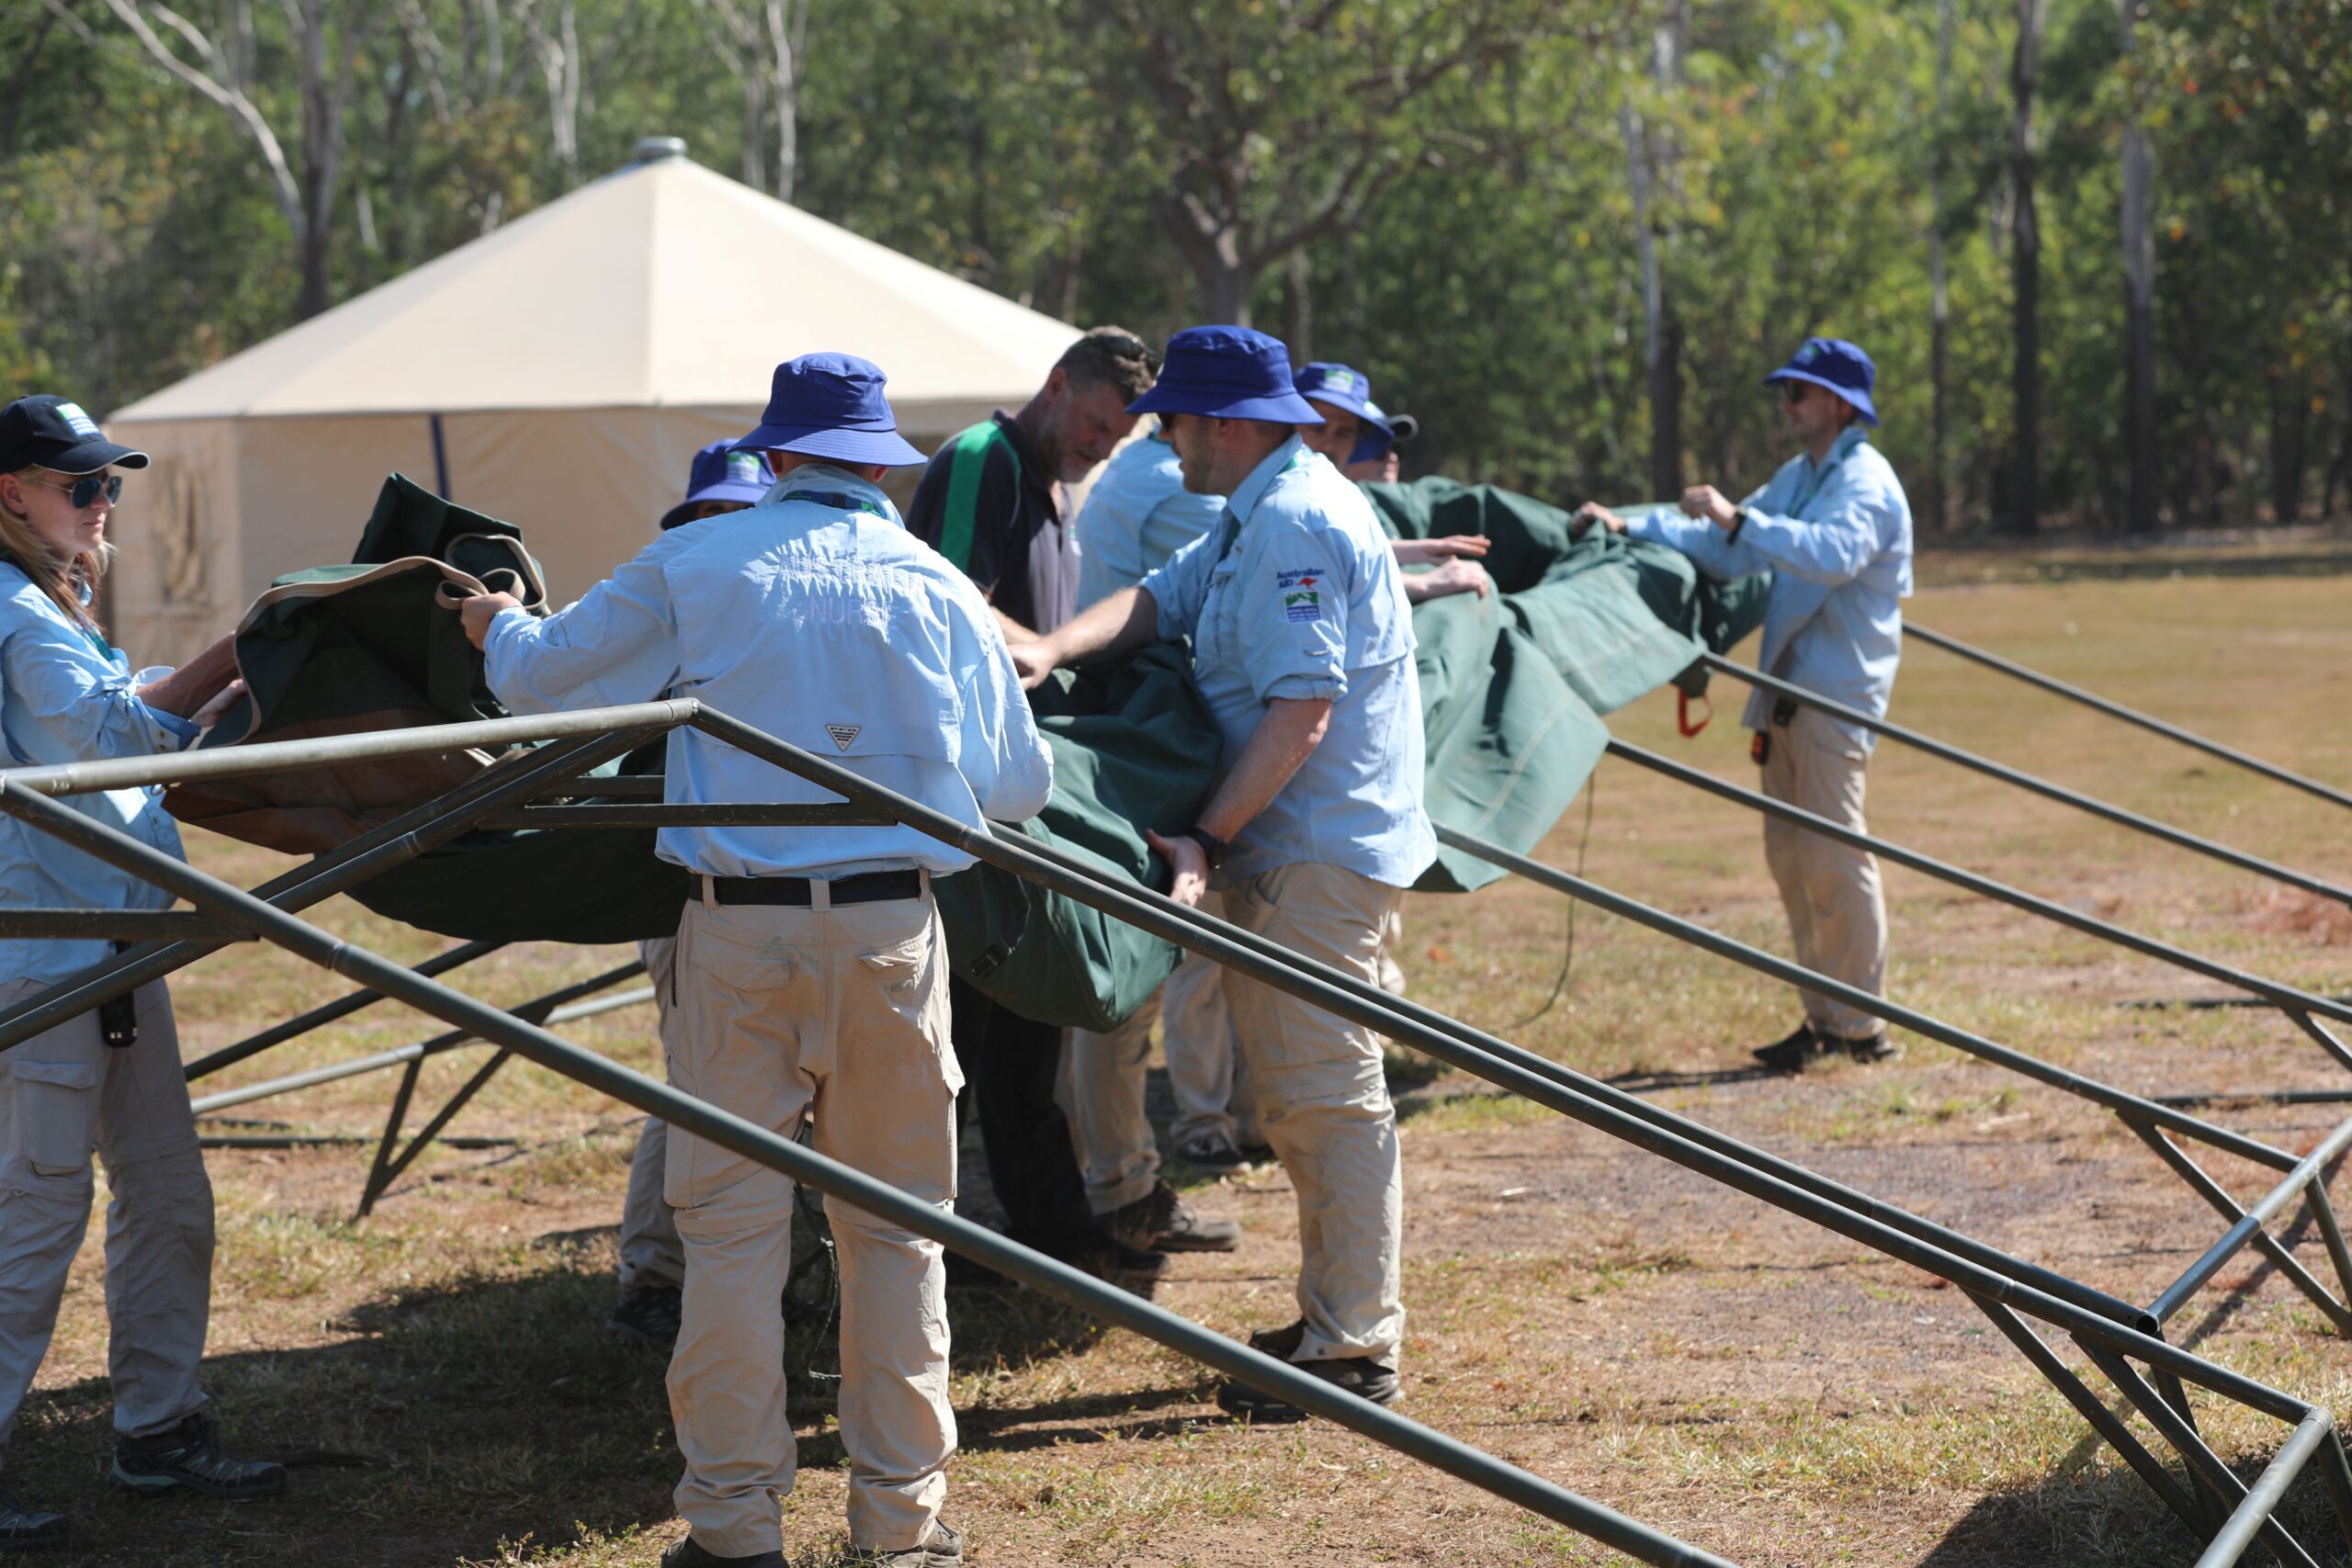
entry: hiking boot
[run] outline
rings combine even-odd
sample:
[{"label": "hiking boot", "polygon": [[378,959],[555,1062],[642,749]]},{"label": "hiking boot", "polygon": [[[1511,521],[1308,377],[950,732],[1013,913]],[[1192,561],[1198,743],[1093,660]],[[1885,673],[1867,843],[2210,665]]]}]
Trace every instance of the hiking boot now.
[{"label": "hiking boot", "polygon": [[1830,1046],[1807,1021],[1781,1040],[1756,1049],[1752,1055],[1760,1065],[1773,1072],[1801,1073],[1812,1060],[1827,1053]]},{"label": "hiking boot", "polygon": [[1833,1037],[1834,1048],[1841,1049],[1855,1062],[1868,1064],[1891,1060],[1902,1055],[1902,1047],[1892,1040],[1889,1031],[1882,1029],[1861,1036]]},{"label": "hiking boot", "polygon": [[791,1568],[780,1550],[737,1556],[720,1556],[701,1546],[690,1535],[664,1549],[660,1560],[660,1568]]},{"label": "hiking boot", "polygon": [[918,1546],[894,1551],[869,1549],[854,1551],[849,1561],[865,1568],[868,1564],[877,1568],[961,1568],[963,1561],[961,1533],[943,1520],[934,1519],[928,1534]]},{"label": "hiking boot", "polygon": [[209,1419],[198,1412],[188,1416],[169,1429],[148,1437],[119,1438],[109,1479],[115,1484],[148,1496],[183,1488],[209,1497],[235,1501],[277,1495],[286,1486],[286,1469],[274,1461],[240,1460],[226,1450]]},{"label": "hiking boot", "polygon": [[48,1549],[64,1544],[69,1535],[66,1516],[29,1506],[5,1488],[0,1488],[0,1550]]},{"label": "hiking boot", "polygon": [[1114,1236],[1131,1247],[1167,1252],[1233,1251],[1242,1231],[1238,1222],[1205,1218],[1190,1207],[1165,1180],[1158,1182],[1149,1194],[1103,1217]]},{"label": "hiking boot", "polygon": [[1177,1145],[1175,1152],[1177,1158],[1187,1164],[1206,1170],[1223,1172],[1239,1169],[1249,1163],[1237,1145],[1224,1134],[1212,1131],[1195,1134]]},{"label": "hiking boot", "polygon": [[[1279,1329],[1253,1332],[1248,1339],[1251,1348],[1291,1363],[1295,1369],[1380,1405],[1391,1404],[1402,1393],[1395,1363],[1363,1357],[1297,1361],[1294,1359],[1304,1339],[1305,1325],[1302,1319]],[[1217,1391],[1216,1403],[1227,1414],[1258,1422],[1295,1422],[1306,1419],[1311,1412],[1283,1398],[1230,1379]]]},{"label": "hiking boot", "polygon": [[674,1285],[650,1284],[628,1290],[621,1295],[604,1326],[608,1332],[635,1340],[665,1354],[673,1352],[682,1326],[682,1288]]},{"label": "hiking boot", "polygon": [[1106,1231],[1097,1230],[1062,1261],[1107,1282],[1127,1285],[1155,1282],[1166,1275],[1170,1261],[1165,1253],[1132,1246]]}]

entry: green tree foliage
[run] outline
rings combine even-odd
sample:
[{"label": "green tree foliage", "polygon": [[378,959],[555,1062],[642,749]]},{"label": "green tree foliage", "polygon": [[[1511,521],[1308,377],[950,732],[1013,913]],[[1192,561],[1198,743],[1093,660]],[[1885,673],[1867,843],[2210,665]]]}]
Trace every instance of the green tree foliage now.
[{"label": "green tree foliage", "polygon": [[[1191,7],[1095,0],[797,0],[777,9],[795,45],[786,82],[760,0],[190,0],[173,11],[216,44],[209,62],[167,24],[158,36],[239,90],[275,133],[302,199],[290,204],[248,120],[161,63],[123,18],[145,0],[0,0],[0,393],[50,386],[111,408],[283,329],[317,299],[346,299],[621,164],[642,135],[676,134],[709,166],[775,185],[789,144],[793,199],[813,212],[1054,315],[1164,334],[1217,306],[1369,371],[1384,403],[1420,414],[1427,433],[1408,464],[1570,497],[1638,498],[1655,470],[1644,280],[1625,126],[1638,126],[1659,299],[1668,306],[1679,472],[1743,490],[1785,455],[1763,374],[1810,331],[1856,338],[1881,365],[1882,443],[1923,502],[1930,471],[1932,191],[1939,170],[1949,312],[1945,468],[1951,521],[1984,528],[2013,510],[2011,67],[2015,0],[1954,0],[1946,105],[1938,110],[1938,0],[1645,0],[1631,8],[1517,0],[1218,0]],[[2135,113],[2153,154],[2157,491],[2170,526],[2341,512],[2352,481],[2352,32],[2341,0],[2143,0],[2127,57],[2117,0],[2049,0],[2037,95],[2041,520],[2120,528],[2129,483],[2120,138]],[[339,92],[335,158],[322,161],[321,84]],[[314,254],[300,232],[310,212],[325,214]]]}]

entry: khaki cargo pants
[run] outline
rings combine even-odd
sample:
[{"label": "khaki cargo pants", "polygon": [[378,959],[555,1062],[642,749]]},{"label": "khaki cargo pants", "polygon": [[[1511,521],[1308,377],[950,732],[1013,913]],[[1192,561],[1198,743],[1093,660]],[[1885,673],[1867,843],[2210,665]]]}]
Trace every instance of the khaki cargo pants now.
[{"label": "khaki cargo pants", "polygon": [[[105,1288],[115,1430],[128,1437],[163,1432],[207,1402],[197,1377],[208,1327],[214,1225],[212,1195],[197,1137],[170,1000],[164,983],[155,981],[134,992],[140,1037],[128,1048],[107,1047],[95,1011],[73,1019],[0,1055],[0,1447],[48,1349],[71,1268],[85,1234],[95,1190],[93,1150],[106,1162],[109,1193],[105,1249]],[[39,982],[0,982],[0,1007],[47,988]]]},{"label": "khaki cargo pants", "polygon": [[[1797,961],[1807,968],[1874,994],[1883,995],[1888,940],[1882,881],[1876,857],[1770,817],[1763,822],[1766,857],[1788,915]],[[1858,832],[1867,830],[1864,810],[1869,754],[1826,716],[1805,705],[1786,724],[1774,723],[1760,780],[1763,793]],[[1805,1017],[1817,1032],[1849,1039],[1867,1036],[1884,1027],[1878,1018],[1811,991],[1801,991]]]},{"label": "khaki cargo pants", "polygon": [[[952,1209],[956,1183],[955,1096],[962,1082],[950,1046],[944,935],[929,897],[829,909],[688,903],[677,940],[678,994],[666,1040],[673,1085],[788,1139],[809,1121],[816,1149],[944,1210]],[[722,1557],[781,1550],[777,1500],[795,1482],[796,1451],[786,1416],[780,1302],[788,1273],[792,1183],[781,1173],[674,1130],[669,1140],[665,1186],[685,1251],[683,1326],[667,1379],[685,1471],[674,1497],[697,1542]],[[848,1519],[854,1547],[895,1551],[918,1545],[940,1510],[956,1433],[948,1398],[948,1335],[942,1247],[828,1198],[842,1277],[840,1426],[851,1463]]]},{"label": "khaki cargo pants", "polygon": [[[1188,953],[1159,990],[1125,1022],[1103,1033],[1072,1028],[1067,1038],[1065,1099],[1092,1210],[1102,1216],[1151,1195],[1159,1179],[1161,1161],[1145,1107],[1152,1026],[1159,1023],[1170,1086],[1178,1111],[1170,1134],[1176,1145],[1212,1132],[1237,1146],[1256,1142],[1261,1135],[1246,1066],[1239,1061],[1223,991],[1222,965]],[[1225,919],[1222,897],[1212,890],[1200,902],[1203,913]]]},{"label": "khaki cargo pants", "polygon": [[[1255,1088],[1264,1134],[1295,1185],[1303,1253],[1296,1296],[1306,1329],[1295,1360],[1367,1357],[1394,1365],[1406,1318],[1400,1297],[1402,1206],[1401,1166],[1394,1108],[1386,1089],[1380,1039],[1372,1031],[1229,970],[1223,980],[1238,1039]],[[1336,865],[1297,863],[1236,884],[1226,889],[1226,917],[1238,926],[1377,985],[1385,940],[1404,892]]]}]

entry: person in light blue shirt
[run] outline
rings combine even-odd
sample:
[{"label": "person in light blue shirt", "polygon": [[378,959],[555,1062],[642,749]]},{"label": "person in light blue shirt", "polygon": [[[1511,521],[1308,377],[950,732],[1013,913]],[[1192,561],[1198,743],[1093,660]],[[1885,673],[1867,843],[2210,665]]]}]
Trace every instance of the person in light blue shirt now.
[{"label": "person in light blue shirt", "polygon": [[[198,1376],[209,1314],[215,1219],[165,984],[159,980],[22,1042],[0,1058],[0,1447],[45,1356],[95,1196],[94,1152],[107,1165],[107,1304],[116,1448],[113,1482],[146,1494],[187,1487],[221,1497],[256,1497],[284,1489],[282,1466],[232,1458],[215,1436]],[[76,403],[47,393],[17,400],[0,412],[0,765],[23,768],[181,751],[244,692],[225,637],[179,670],[140,669],[109,644],[90,607],[113,550],[107,533],[125,480],[110,468],[145,469],[149,456],[109,442]],[[14,818],[0,818],[0,908],[148,910],[168,907],[173,896]],[[0,940],[0,1008],[13,1008],[109,957],[107,941]],[[66,795],[58,804],[177,859],[185,856],[158,788],[128,788]],[[0,1490],[0,1550],[59,1544],[68,1520]]]},{"label": "person in light blue shirt", "polygon": [[[1737,505],[1710,484],[1686,491],[1679,516],[1660,512],[1629,520],[1589,503],[1577,517],[1682,549],[1710,576],[1724,579],[1769,570],[1773,578],[1758,664],[1765,672],[1875,717],[1886,713],[1902,647],[1902,602],[1912,591],[1912,517],[1901,482],[1867,434],[1876,424],[1873,363],[1852,343],[1814,336],[1766,380],[1780,388],[1789,432],[1803,450]],[[1787,911],[1799,960],[1808,968],[1871,992],[1883,994],[1888,947],[1883,897],[1875,857],[1767,818],[1766,855]],[[1862,832],[1871,733],[1760,689],[1752,690],[1745,716],[1767,794]],[[1895,1055],[1882,1020],[1806,990],[1804,1022],[1787,1037],[1756,1052],[1764,1065],[1790,1071],[1831,1050],[1871,1062]]]},{"label": "person in light blue shirt", "polygon": [[[878,481],[888,468],[924,461],[899,434],[879,369],[856,356],[820,353],[778,367],[763,422],[735,446],[763,455],[777,479],[756,507],[668,530],[574,605],[537,621],[503,594],[477,596],[460,607],[496,695],[523,713],[676,696],[696,699],[979,829],[1035,815],[1051,792],[1052,764],[990,610],[960,570],[906,532]],[[696,874],[678,934],[667,1066],[678,1088],[788,1137],[808,1123],[818,1150],[944,1210],[955,1199],[956,1069],[950,1039],[945,945],[928,878],[964,869],[973,859],[911,828],[663,829],[657,852]],[[778,1501],[796,1479],[778,1303],[788,1275],[791,1181],[695,1136],[669,1139],[664,1184],[686,1255],[681,1323],[667,1377],[684,1471],[674,1495],[690,1532],[662,1553],[663,1568],[782,1562]],[[939,1517],[955,1443],[942,1248],[861,1210],[827,1201],[842,1272],[840,1424],[852,1463],[847,1511],[853,1553],[907,1568],[944,1568],[962,1560],[959,1533]],[[720,742],[682,729],[669,738],[666,797],[671,804],[815,804],[830,793]]]},{"label": "person in light blue shirt", "polygon": [[[1294,389],[1288,356],[1279,341],[1242,327],[1190,328],[1170,340],[1158,384],[1130,407],[1162,415],[1188,491],[1229,497],[1218,525],[1136,586],[1112,595],[1013,656],[1032,685],[1058,665],[1189,636],[1196,682],[1225,735],[1224,777],[1195,825],[1177,838],[1149,837],[1174,869],[1174,897],[1192,903],[1216,875],[1236,924],[1375,982],[1382,930],[1408,887],[1434,859],[1434,833],[1423,806],[1423,748],[1412,631],[1402,574],[1362,491],[1297,438],[1295,427],[1321,417]],[[1300,1321],[1253,1341],[1336,1385],[1382,1404],[1394,1400],[1405,1313],[1400,1299],[1401,1164],[1376,1035],[1231,972],[1224,987],[1270,1139],[1295,1188],[1301,1220]],[[1302,1408],[1231,1382],[1217,1395],[1222,1408],[1259,1419],[1300,1419]]]},{"label": "person in light blue shirt", "polygon": [[1184,546],[1210,531],[1223,513],[1223,497],[1194,494],[1184,488],[1179,461],[1161,424],[1123,447],[1103,468],[1090,490],[1075,525],[1080,555],[1079,608],[1083,609],[1125,588],[1138,584]]}]

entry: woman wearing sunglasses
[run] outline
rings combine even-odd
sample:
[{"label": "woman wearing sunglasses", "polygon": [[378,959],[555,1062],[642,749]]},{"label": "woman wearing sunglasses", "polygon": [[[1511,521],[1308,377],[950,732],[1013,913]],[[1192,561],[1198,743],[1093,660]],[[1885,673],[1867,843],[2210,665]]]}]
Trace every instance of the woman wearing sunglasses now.
[{"label": "woman wearing sunglasses", "polygon": [[[164,985],[159,980],[0,1054],[0,1446],[44,1358],[94,1196],[93,1152],[105,1157],[110,1189],[105,1276],[117,1448],[110,1480],[140,1494],[182,1489],[234,1500],[282,1491],[283,1467],[233,1458],[215,1437],[198,1377],[209,1313],[214,1214]],[[38,395],[0,409],[0,739],[6,766],[50,765],[185,750],[243,693],[225,638],[183,668],[137,671],[107,640],[91,607],[112,552],[108,525],[124,481],[112,468],[144,469],[148,456],[107,441],[77,404]],[[171,896],[12,818],[0,816],[0,908],[163,908]],[[107,941],[0,940],[0,1009],[11,1006],[108,957]],[[157,788],[130,788],[61,797],[62,805],[175,856],[183,852]],[[66,1519],[0,1492],[0,1550],[63,1540]]]}]

